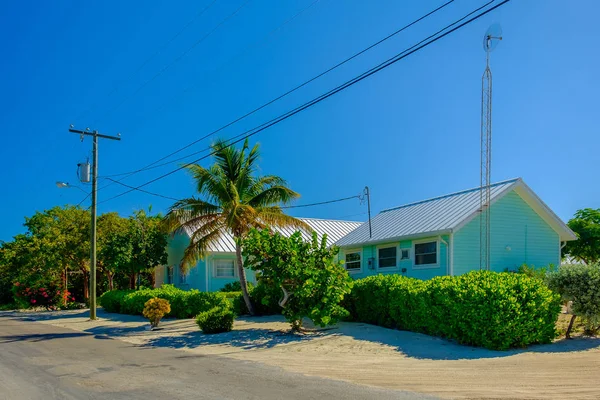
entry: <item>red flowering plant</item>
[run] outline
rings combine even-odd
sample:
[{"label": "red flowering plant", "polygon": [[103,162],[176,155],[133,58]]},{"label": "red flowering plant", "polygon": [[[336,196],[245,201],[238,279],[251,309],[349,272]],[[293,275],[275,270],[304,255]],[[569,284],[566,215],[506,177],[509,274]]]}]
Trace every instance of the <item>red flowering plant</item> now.
[{"label": "red flowering plant", "polygon": [[21,308],[40,307],[44,307],[47,309],[55,309],[63,305],[71,298],[70,294],[65,294],[61,291],[57,282],[53,282],[30,279],[20,279],[13,283],[13,296],[17,305]]}]

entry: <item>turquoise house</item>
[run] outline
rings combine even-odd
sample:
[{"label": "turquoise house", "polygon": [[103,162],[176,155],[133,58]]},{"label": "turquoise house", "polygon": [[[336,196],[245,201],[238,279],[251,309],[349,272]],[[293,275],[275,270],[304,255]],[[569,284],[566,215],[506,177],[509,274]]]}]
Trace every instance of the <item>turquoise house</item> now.
[{"label": "turquoise house", "polygon": [[[361,278],[376,274],[398,274],[423,279],[444,275],[458,275],[480,268],[480,221],[479,187],[385,210],[371,219],[371,234],[368,223],[302,218],[320,236],[327,234],[329,243],[334,243],[340,247],[339,257],[352,277]],[[562,247],[566,241],[575,240],[576,236],[519,177],[491,185],[490,217],[491,221],[490,256],[490,269],[499,272],[516,269],[524,263],[535,266],[560,265]],[[156,284],[171,283],[183,289],[197,289],[203,291],[217,291],[226,284],[238,280],[235,256],[235,245],[231,235],[225,235],[212,247],[207,255],[184,275],[179,266],[191,232],[172,237],[168,245],[168,266],[156,268]],[[293,229],[276,229],[287,237],[293,233]],[[248,281],[255,282],[254,272],[247,270]]]},{"label": "turquoise house", "polygon": [[[480,268],[480,210],[479,187],[385,210],[371,220],[371,235],[367,222],[335,243],[341,248],[340,258],[344,259],[346,268],[353,277],[360,278],[376,274],[400,274],[421,279],[426,279],[442,275],[458,275]],[[535,266],[560,265],[561,249],[566,241],[575,240],[576,236],[519,177],[491,185],[490,220],[490,269],[499,272],[516,269],[524,263]]]},{"label": "turquoise house", "polygon": [[[223,235],[209,250],[204,259],[199,260],[195,267],[190,269],[184,274],[179,266],[185,249],[188,245],[192,231],[184,234],[179,234],[169,239],[167,248],[168,258],[168,265],[156,268],[155,273],[155,283],[157,287],[165,283],[173,284],[182,289],[197,289],[201,291],[217,291],[227,284],[239,280],[235,257],[235,243],[232,236],[228,234]],[[310,226],[317,234],[320,240],[325,233],[328,238],[328,243],[333,243],[360,226],[361,222],[346,221],[306,218],[299,218]],[[285,229],[274,229],[285,236],[291,236],[295,231],[289,228]],[[256,279],[253,271],[246,269],[246,273],[248,281],[255,283]],[[310,239],[309,233],[303,232],[304,239]]]}]

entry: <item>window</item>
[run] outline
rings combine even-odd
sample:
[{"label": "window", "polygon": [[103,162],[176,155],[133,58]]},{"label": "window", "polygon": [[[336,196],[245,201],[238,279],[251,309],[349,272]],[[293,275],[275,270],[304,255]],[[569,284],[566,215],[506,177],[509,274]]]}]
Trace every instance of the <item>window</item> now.
[{"label": "window", "polygon": [[227,259],[214,260],[214,271],[215,277],[220,278],[235,278],[235,264],[233,259]]},{"label": "window", "polygon": [[414,246],[415,266],[424,265],[432,265],[437,264],[437,241],[431,241],[433,242],[416,243]]},{"label": "window", "polygon": [[179,283],[181,284],[185,284],[187,283],[187,279],[188,273],[186,272],[180,271],[179,279]]},{"label": "window", "polygon": [[410,250],[408,249],[401,249],[401,260],[405,260],[410,259]]},{"label": "window", "polygon": [[397,267],[397,249],[394,245],[393,247],[383,247],[378,249],[378,268],[390,268]]},{"label": "window", "polygon": [[167,283],[169,284],[173,284],[174,267],[172,266],[168,266],[167,269]]},{"label": "window", "polygon": [[350,251],[346,253],[345,254],[345,268],[349,271],[359,271],[361,268],[361,252],[359,251]]}]

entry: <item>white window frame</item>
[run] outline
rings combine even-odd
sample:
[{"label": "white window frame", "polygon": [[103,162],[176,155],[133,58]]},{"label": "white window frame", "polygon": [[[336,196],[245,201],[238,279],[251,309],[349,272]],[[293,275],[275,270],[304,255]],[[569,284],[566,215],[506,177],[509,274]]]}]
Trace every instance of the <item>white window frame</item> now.
[{"label": "white window frame", "polygon": [[[399,256],[400,258],[399,248],[398,244],[385,244],[383,245],[378,245],[376,248],[376,257],[375,257],[377,264],[377,269],[380,270],[385,271],[389,271],[398,270],[399,268],[400,261]],[[396,248],[396,265],[392,267],[380,267],[379,262],[379,250],[382,249],[388,248],[392,248],[392,247]]]},{"label": "white window frame", "polygon": [[[411,260],[411,256],[412,252],[411,248],[400,248],[400,256],[399,254],[400,261],[407,260]],[[403,258],[402,256],[402,252],[404,251],[408,251],[408,256],[407,258]]]},{"label": "white window frame", "polygon": [[[238,274],[237,275],[236,260],[233,258],[216,258],[212,260],[212,274],[213,278],[220,279],[233,279],[237,278]],[[233,276],[219,276],[218,274],[217,263],[222,261],[233,262]]]},{"label": "white window frame", "polygon": [[[440,242],[439,238],[430,238],[426,239],[418,240],[412,242],[412,269],[432,269],[440,267],[440,260],[441,256],[440,249]],[[436,245],[436,264],[430,264],[416,265],[416,259],[415,244],[430,243],[435,241]]]},{"label": "white window frame", "polygon": [[[347,272],[351,274],[354,273],[359,273],[363,271],[363,252],[362,248],[360,249],[352,249],[344,250],[344,268],[346,268]],[[359,260],[360,265],[359,269],[347,269],[346,266],[346,254],[357,253],[360,255],[360,262]]]}]

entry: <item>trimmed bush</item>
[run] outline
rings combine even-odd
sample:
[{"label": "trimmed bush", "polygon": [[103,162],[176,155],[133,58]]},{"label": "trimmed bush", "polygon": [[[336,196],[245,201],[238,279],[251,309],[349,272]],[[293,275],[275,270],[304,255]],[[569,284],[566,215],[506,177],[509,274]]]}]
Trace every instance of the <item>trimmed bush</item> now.
[{"label": "trimmed bush", "polygon": [[108,291],[102,294],[98,299],[99,304],[103,307],[105,311],[112,313],[121,313],[121,305],[125,296],[134,291],[130,290],[111,290],[113,291]]},{"label": "trimmed bush", "polygon": [[195,290],[186,291],[176,288],[172,285],[163,285],[161,288],[149,289],[121,291],[117,290],[104,293],[100,299],[100,303],[108,312],[118,312],[126,314],[139,315],[143,315],[144,308],[147,301],[153,298],[159,298],[167,300],[170,305],[170,312],[165,315],[168,317],[181,318],[192,318],[202,312],[219,305],[228,304],[225,293],[202,292]]},{"label": "trimmed bush", "polygon": [[560,309],[560,296],[552,293],[544,283],[521,274],[476,271],[456,277],[437,277],[427,281],[395,275],[378,275],[356,281],[350,297],[348,307],[354,319],[358,321],[449,338],[463,344],[502,350],[537,343],[548,343],[556,337],[555,325]]},{"label": "trimmed bush", "polygon": [[167,314],[171,311],[170,305],[168,301],[164,299],[158,298],[152,298],[146,302],[143,312],[143,316],[147,318],[150,322],[153,329],[158,326],[161,319]]},{"label": "trimmed bush", "polygon": [[201,313],[197,316],[196,321],[203,333],[210,334],[228,332],[232,330],[235,316],[232,310],[227,306],[217,306]]}]

